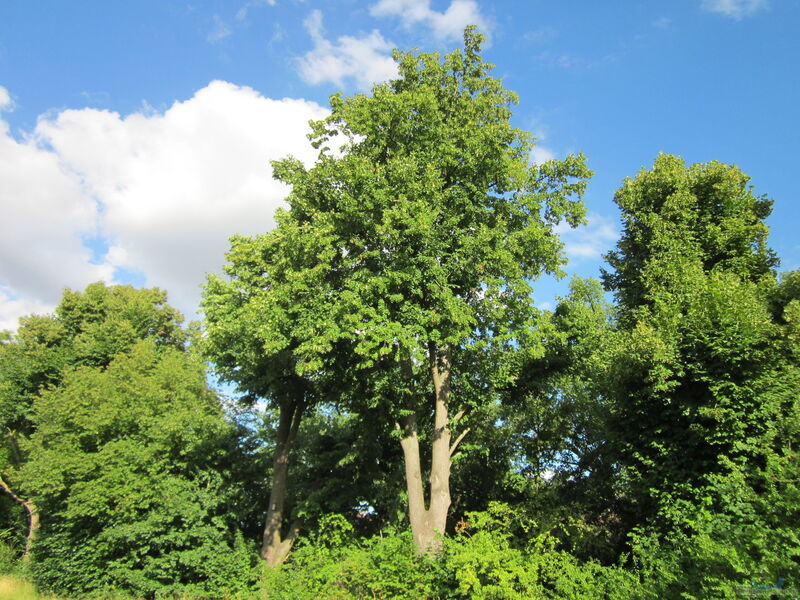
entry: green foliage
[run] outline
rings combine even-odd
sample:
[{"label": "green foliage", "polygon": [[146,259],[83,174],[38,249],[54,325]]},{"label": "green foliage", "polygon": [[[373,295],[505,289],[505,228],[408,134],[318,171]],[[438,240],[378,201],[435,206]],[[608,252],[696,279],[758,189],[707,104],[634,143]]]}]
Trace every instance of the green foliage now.
[{"label": "green foliage", "polygon": [[[221,591],[212,587],[215,583],[239,588],[241,580],[218,581],[220,573],[234,574],[242,561],[242,550],[233,551],[233,517],[227,505],[236,489],[227,488],[226,473],[233,431],[223,418],[216,396],[207,390],[202,364],[188,354],[171,348],[160,349],[153,340],[138,341],[127,354],[118,355],[105,369],[84,366],[66,375],[63,385],[43,393],[36,403],[33,418],[36,430],[30,441],[30,455],[19,476],[26,489],[33,491],[45,519],[36,551],[35,576],[46,588],[79,592],[115,587],[146,595],[193,591]],[[233,563],[229,566],[220,563],[220,553]]]},{"label": "green foliage", "polygon": [[680,157],[661,154],[650,171],[642,169],[635,179],[628,178],[615,195],[615,201],[622,211],[623,233],[616,249],[606,256],[613,271],[603,271],[603,278],[607,288],[614,291],[624,312],[654,303],[656,290],[669,287],[676,298],[690,289],[692,277],[698,272],[727,272],[745,281],[757,281],[777,265],[776,257],[766,244],[768,228],[764,221],[771,212],[772,202],[762,196],[755,196],[748,184],[749,178],[736,167],[716,162],[700,163],[687,167]]},{"label": "green foliage", "polygon": [[15,549],[10,544],[0,541],[0,576],[14,573],[18,567],[18,561]]},{"label": "green foliage", "polygon": [[266,569],[262,581],[264,596],[270,600],[302,600],[309,599],[342,600],[354,598],[386,598],[414,600],[435,597],[435,583],[431,575],[438,567],[434,561],[416,556],[409,533],[378,536],[366,539],[348,540],[342,537],[347,528],[342,526],[346,521],[338,520],[323,522],[323,534],[316,539],[298,547],[287,564],[275,569]]},{"label": "green foliage", "polygon": [[[204,292],[205,336],[183,322],[162,291],[94,283],[82,292],[67,291],[53,315],[23,317],[17,334],[0,333],[0,485],[0,598],[37,598],[30,576],[43,588],[98,598],[437,599],[728,599],[778,581],[800,585],[800,270],[775,277],[776,256],[767,246],[769,199],[755,195],[741,169],[715,162],[687,166],[679,157],[664,155],[617,190],[624,231],[601,278],[617,304],[609,304],[598,281],[576,278],[553,312],[535,309],[531,282],[542,273],[561,275],[565,259],[555,226],[581,224],[586,210],[580,200],[590,174],[582,155],[531,165],[532,136],[510,125],[516,100],[480,56],[482,37],[468,27],[464,47],[449,54],[396,51],[399,79],[375,86],[370,95],[332,96],[330,117],[310,124],[319,159],[308,169],[292,157],[273,163],[275,178],[293,186],[275,229],[260,236],[233,236],[225,277],[210,276]],[[243,426],[224,413],[194,342],[222,380],[236,384],[248,406],[267,401]],[[288,552],[295,534],[282,538],[280,525],[298,516],[305,531],[285,565],[267,568],[256,556],[265,511],[269,514],[265,547]],[[412,491],[417,522],[449,536],[429,547],[404,529]],[[42,518],[31,561],[20,560],[27,532],[25,505]],[[396,493],[404,474],[414,485],[430,476],[430,488]],[[274,458],[273,497],[266,503],[269,458]],[[450,432],[470,434],[451,448]],[[408,469],[401,470],[401,435]]]},{"label": "green foliage", "polygon": [[[193,333],[181,327],[182,315],[166,304],[164,292],[92,283],[83,293],[67,291],[53,316],[23,318],[18,332],[0,347],[0,401],[8,443],[4,450],[3,475],[19,496],[34,501],[42,521],[30,570],[42,586],[72,592],[115,589],[149,596],[191,591],[219,594],[247,587],[252,550],[233,534],[245,511],[241,511],[243,487],[232,479],[244,457],[234,427],[225,421],[217,396],[208,389],[203,362],[185,348]],[[19,522],[26,520],[18,505],[11,504]]]},{"label": "green foliage", "polygon": [[557,529],[559,538],[578,557],[615,562],[626,532],[620,531],[615,498],[616,466],[607,455],[608,425],[611,408],[607,399],[609,348],[615,347],[617,335],[614,309],[604,298],[599,281],[575,277],[570,284],[570,293],[559,301],[554,311],[544,313],[511,360],[517,362],[516,370],[519,374],[512,383],[503,389],[503,427],[509,430],[509,445],[513,450],[512,468],[524,493],[518,501],[525,502],[543,526]]},{"label": "green foliage", "polygon": [[[573,226],[581,222],[585,211],[579,200],[590,174],[581,155],[540,165],[530,165],[531,136],[510,125],[511,109],[517,97],[489,74],[491,67],[478,56],[482,37],[469,28],[465,34],[465,48],[446,55],[396,52],[400,78],[374,87],[371,96],[331,97],[332,115],[313,124],[312,142],[322,150],[316,164],[308,171],[294,158],[274,163],[275,177],[294,186],[288,198],[293,219],[312,227],[336,249],[328,272],[337,279],[339,292],[334,317],[344,336],[351,338],[362,367],[370,367],[384,356],[403,361],[410,354],[421,360],[426,356],[428,342],[459,347],[474,338],[501,344],[507,333],[524,325],[530,312],[530,280],[545,272],[558,272],[564,261],[559,242],[551,227],[564,219]],[[345,143],[338,154],[328,147]]]},{"label": "green foliage", "polygon": [[[624,231],[616,250],[607,256],[615,272],[603,274],[607,287],[615,292],[620,303],[623,331],[610,351],[609,396],[612,401],[610,427],[611,457],[623,467],[623,490],[629,500],[628,515],[629,525],[661,520],[662,532],[678,526],[662,507],[682,499],[697,505],[712,478],[740,470],[754,477],[770,460],[782,418],[780,381],[797,369],[775,351],[781,332],[770,315],[769,292],[774,286],[774,254],[766,248],[766,217],[772,204],[746,187],[747,178],[735,167],[714,163],[687,166],[678,158],[661,154],[651,169],[626,182],[615,197],[623,212]],[[721,498],[715,510],[727,510]]]},{"label": "green foliage", "polygon": [[211,275],[205,287],[202,305],[205,315],[206,334],[203,345],[206,355],[213,361],[216,373],[224,380],[232,382],[251,400],[262,398],[279,403],[288,397],[313,391],[313,383],[325,357],[338,337],[338,327],[331,314],[330,289],[326,282],[332,248],[325,232],[295,223],[288,214],[279,211],[276,217],[279,226],[267,233],[253,238],[233,236],[225,270],[228,278],[224,279]]},{"label": "green foliage", "polygon": [[596,563],[578,561],[568,554],[556,549],[556,540],[545,533],[536,533],[534,523],[520,521],[520,515],[507,505],[493,504],[488,511],[471,513],[456,537],[448,541],[437,557],[419,556],[414,552],[409,534],[388,532],[371,538],[349,539],[338,533],[311,540],[298,549],[288,563],[279,568],[265,571],[262,583],[265,596],[271,600],[315,598],[344,600],[356,598],[514,600],[541,598],[587,599],[606,598],[646,598],[647,588],[639,583],[637,576],[618,567],[603,567]]}]

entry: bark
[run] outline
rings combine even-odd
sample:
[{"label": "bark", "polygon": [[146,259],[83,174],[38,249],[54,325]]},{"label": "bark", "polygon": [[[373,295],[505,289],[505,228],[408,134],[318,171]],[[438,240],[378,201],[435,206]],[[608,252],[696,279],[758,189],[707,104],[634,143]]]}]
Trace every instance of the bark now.
[{"label": "bark", "polygon": [[305,406],[301,400],[293,400],[281,404],[280,408],[279,423],[273,467],[271,490],[263,537],[261,556],[269,566],[275,566],[282,563],[288,555],[299,532],[300,522],[296,520],[290,527],[285,537],[281,535],[287,487],[289,459]]},{"label": "bark", "polygon": [[0,475],[0,488],[10,496],[15,501],[22,505],[26,511],[28,516],[28,528],[26,536],[25,548],[21,559],[26,563],[30,560],[33,544],[40,528],[40,519],[38,510],[35,504],[29,499],[25,499],[19,496],[15,493]]},{"label": "bark", "polygon": [[[451,457],[455,447],[450,445],[451,435],[448,406],[450,396],[451,356],[449,348],[432,345],[428,348],[429,360],[435,395],[434,430],[431,443],[431,463],[429,483],[430,500],[427,506],[423,484],[416,416],[413,406],[408,406],[407,415],[403,420],[403,435],[401,442],[404,457],[411,529],[417,552],[424,554],[436,553],[441,547],[441,537],[445,532],[451,499],[450,484]],[[405,370],[410,371],[410,363]]]}]

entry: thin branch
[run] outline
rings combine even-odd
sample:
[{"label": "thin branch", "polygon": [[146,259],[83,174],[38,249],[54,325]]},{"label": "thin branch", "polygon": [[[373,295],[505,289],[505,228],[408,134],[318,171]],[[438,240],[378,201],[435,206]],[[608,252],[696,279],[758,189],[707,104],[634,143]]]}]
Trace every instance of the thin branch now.
[{"label": "thin branch", "polygon": [[291,423],[287,443],[292,444],[296,437],[305,407],[305,401],[301,400],[296,401],[291,419]]},{"label": "thin branch", "polygon": [[22,505],[26,505],[26,501],[20,497],[15,494],[7,483],[6,483],[3,478],[0,474],[0,487],[4,491],[15,501]]},{"label": "thin branch", "polygon": [[451,446],[449,451],[451,458],[460,443],[464,438],[470,431],[470,428],[465,428],[462,432],[456,439]]}]

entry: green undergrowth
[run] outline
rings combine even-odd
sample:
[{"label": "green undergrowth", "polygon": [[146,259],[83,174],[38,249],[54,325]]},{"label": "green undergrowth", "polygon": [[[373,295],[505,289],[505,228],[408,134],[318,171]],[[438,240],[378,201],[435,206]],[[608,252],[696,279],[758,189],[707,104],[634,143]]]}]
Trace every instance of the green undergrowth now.
[{"label": "green undergrowth", "polygon": [[[386,531],[370,538],[358,537],[351,523],[338,514],[324,517],[315,531],[300,541],[285,564],[276,568],[242,565],[236,574],[226,567],[193,590],[181,591],[167,587],[143,595],[112,588],[99,589],[86,596],[60,595],[56,589],[37,593],[25,568],[0,547],[0,558],[5,574],[0,576],[0,600],[140,600],[149,599],[200,600],[353,600],[372,599],[395,600],[524,600],[544,599],[585,600],[682,600],[738,597],[742,591],[758,592],[756,578],[765,584],[775,581],[776,573],[758,573],[755,564],[733,546],[718,539],[710,529],[695,536],[679,536],[671,541],[660,540],[655,535],[639,532],[631,537],[631,552],[614,566],[581,560],[559,546],[559,538],[507,505],[493,502],[487,511],[470,513],[456,526],[457,533],[441,541],[441,549],[427,557],[416,554],[409,531]],[[788,590],[773,590],[777,593],[791,592],[791,581],[787,581]]]}]

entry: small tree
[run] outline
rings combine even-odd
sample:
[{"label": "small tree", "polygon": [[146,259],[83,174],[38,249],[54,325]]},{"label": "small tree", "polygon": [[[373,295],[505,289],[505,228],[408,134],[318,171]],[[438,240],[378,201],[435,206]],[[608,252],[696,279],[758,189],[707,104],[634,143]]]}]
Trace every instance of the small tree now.
[{"label": "small tree", "polygon": [[286,531],[285,526],[290,458],[303,415],[336,385],[331,364],[335,341],[340,337],[330,306],[332,291],[328,283],[333,247],[324,229],[299,224],[283,211],[277,214],[278,227],[269,233],[252,238],[241,236],[233,237],[226,267],[227,279],[210,275],[205,288],[202,305],[206,321],[205,353],[213,362],[219,378],[236,384],[246,403],[262,399],[278,408],[278,417],[269,502],[264,528],[261,556],[272,567],[286,558],[300,530],[301,521],[296,517]]},{"label": "small tree", "polygon": [[[395,421],[404,456],[409,515],[415,544],[422,553],[437,548],[436,536],[447,529],[452,457],[467,431],[461,417],[488,400],[497,365],[496,353],[510,347],[533,313],[530,281],[544,273],[558,273],[564,259],[554,225],[564,221],[574,226],[581,222],[585,209],[579,200],[590,174],[582,155],[531,165],[532,136],[510,125],[511,107],[518,99],[489,73],[491,67],[478,56],[483,37],[468,27],[463,48],[441,58],[437,53],[395,52],[399,79],[375,86],[370,96],[331,97],[332,115],[313,124],[312,143],[322,151],[315,166],[307,171],[298,160],[286,159],[275,164],[275,177],[294,186],[288,199],[294,221],[327,235],[334,252],[326,256],[332,302],[323,303],[339,330],[337,335],[351,345],[356,367],[372,382],[373,396],[358,401],[381,405]],[[345,142],[339,153],[327,146]],[[427,472],[429,483],[427,494],[423,481]]]}]

